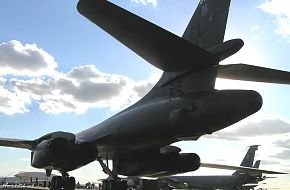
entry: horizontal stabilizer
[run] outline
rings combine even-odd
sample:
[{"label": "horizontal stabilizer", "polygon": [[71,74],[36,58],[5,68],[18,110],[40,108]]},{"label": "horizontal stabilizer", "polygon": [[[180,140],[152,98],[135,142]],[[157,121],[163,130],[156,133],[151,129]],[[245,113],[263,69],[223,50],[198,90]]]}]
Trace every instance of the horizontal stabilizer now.
[{"label": "horizontal stabilizer", "polygon": [[36,142],[34,141],[25,140],[15,139],[0,138],[0,146],[5,146],[10,147],[21,148],[26,149],[33,150],[36,144]]},{"label": "horizontal stabilizer", "polygon": [[246,173],[249,173],[254,174],[252,173],[259,174],[263,173],[266,174],[286,174],[288,173],[272,171],[258,169],[249,167],[235,166],[226,165],[218,164],[205,163],[201,163],[200,167],[214,168],[219,169],[231,170],[235,170]]},{"label": "horizontal stabilizer", "polygon": [[251,65],[243,64],[233,64],[231,65],[219,65],[218,74],[217,78],[220,78],[238,80],[252,81],[259,82],[271,83],[286,84],[290,84],[290,72],[260,67]]},{"label": "horizontal stabilizer", "polygon": [[232,39],[234,40],[229,40],[227,41],[212,47],[206,50],[209,52],[213,54],[217,57],[219,61],[221,61],[231,56],[236,53],[242,48],[244,44],[243,40],[239,39]]},{"label": "horizontal stabilizer", "polygon": [[213,65],[214,64],[218,64],[215,56],[203,49],[169,32],[154,24],[117,6],[105,0],[79,0],[77,8],[79,12],[129,48],[144,59],[159,69],[170,72],[179,71],[190,68],[200,68]]}]

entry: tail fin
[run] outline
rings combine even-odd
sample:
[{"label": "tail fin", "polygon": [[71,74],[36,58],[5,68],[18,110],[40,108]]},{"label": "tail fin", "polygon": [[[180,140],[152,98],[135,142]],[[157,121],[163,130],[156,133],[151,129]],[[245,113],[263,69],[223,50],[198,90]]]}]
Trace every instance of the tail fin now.
[{"label": "tail fin", "polygon": [[261,161],[262,160],[257,160],[254,165],[253,168],[257,168],[258,169],[260,165]]},{"label": "tail fin", "polygon": [[[245,156],[240,165],[240,166],[247,167],[252,167],[253,165],[255,154],[256,150],[258,150],[258,146],[260,145],[253,145],[251,146],[250,146]],[[232,174],[235,175],[236,175],[240,173],[240,172],[237,171]]]},{"label": "tail fin", "polygon": [[204,49],[210,48],[223,42],[224,36],[228,15],[231,0],[200,0],[199,4],[190,21],[182,37],[188,41],[201,47]]}]

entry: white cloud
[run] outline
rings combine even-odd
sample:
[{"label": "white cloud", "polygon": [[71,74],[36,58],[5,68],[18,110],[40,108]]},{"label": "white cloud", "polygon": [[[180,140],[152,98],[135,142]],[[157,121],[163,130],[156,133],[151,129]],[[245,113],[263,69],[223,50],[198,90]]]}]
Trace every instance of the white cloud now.
[{"label": "white cloud", "polygon": [[275,22],[277,26],[275,32],[279,34],[283,37],[286,38],[290,38],[290,1],[288,0],[267,0],[259,6],[259,8],[275,17]]},{"label": "white cloud", "polygon": [[158,6],[157,5],[157,0],[130,0],[133,2],[137,3],[141,3],[145,5],[150,4],[154,7]]},{"label": "white cloud", "polygon": [[161,76],[162,73],[158,73],[154,75],[153,75],[148,79],[143,81],[139,81],[134,87],[135,88],[133,88],[135,92],[136,92],[138,97],[142,97],[146,95],[146,93],[150,91],[154,86],[158,80]]},{"label": "white cloud", "polygon": [[214,135],[207,136],[207,138],[214,138],[230,140],[239,140],[246,139],[250,137],[255,137],[255,138],[264,136],[267,137],[277,135],[281,135],[290,134],[290,123],[280,118],[272,118],[270,119],[265,119],[255,122],[244,122],[244,123],[234,127],[231,127],[230,131],[229,129],[222,130],[213,134]]},{"label": "white cloud", "polygon": [[284,160],[282,159],[288,160],[290,157],[290,150],[283,150],[283,151],[278,153],[272,156],[279,159],[280,159]]},{"label": "white cloud", "polygon": [[156,76],[152,77],[147,80],[141,81],[135,81],[125,76],[114,74],[104,73],[100,71],[93,65],[86,65],[73,68],[68,73],[63,73],[56,71],[57,64],[52,56],[40,49],[35,45],[27,44],[23,45],[19,42],[14,40],[0,45],[0,59],[2,65],[0,69],[3,75],[0,79],[0,112],[10,115],[27,112],[29,111],[27,106],[36,103],[42,111],[49,113],[58,113],[69,112],[82,113],[91,108],[96,108],[105,107],[115,111],[128,106],[135,102],[147,93],[157,80]]},{"label": "white cloud", "polygon": [[35,78],[29,80],[11,79],[9,85],[14,92],[19,95],[25,97],[38,101],[40,109],[45,112],[55,113],[70,112],[82,113],[90,108],[107,107],[111,109],[116,109],[132,103],[134,98],[134,101],[138,99],[138,93],[134,89],[139,83],[121,75],[102,73],[94,67],[96,66],[88,65],[86,66],[77,67],[65,74],[58,73],[57,77],[46,79]]},{"label": "white cloud", "polygon": [[30,98],[28,98],[24,96],[23,97],[19,96],[15,93],[12,92],[7,89],[4,88],[4,87],[6,80],[2,78],[0,78],[0,112],[1,112],[8,115],[12,115],[16,113],[23,113],[28,111],[25,106],[27,105],[25,104],[30,104],[31,102]]},{"label": "white cloud", "polygon": [[23,75],[32,76],[51,75],[54,70],[57,66],[57,64],[54,60],[54,58],[45,51],[39,48],[38,48],[36,44],[25,44],[25,45],[18,41],[14,40],[5,43],[0,43],[0,75],[4,75],[9,74],[18,75],[25,76]]},{"label": "white cloud", "polygon": [[290,138],[288,139],[280,139],[274,142],[274,143],[277,147],[281,147],[286,149],[290,149]]}]

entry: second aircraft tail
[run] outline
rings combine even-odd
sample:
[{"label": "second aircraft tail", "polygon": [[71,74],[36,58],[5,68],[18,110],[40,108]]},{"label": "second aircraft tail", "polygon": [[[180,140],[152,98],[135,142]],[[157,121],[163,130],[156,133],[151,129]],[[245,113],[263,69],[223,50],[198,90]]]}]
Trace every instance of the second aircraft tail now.
[{"label": "second aircraft tail", "polygon": [[[250,146],[240,165],[240,166],[247,167],[253,167],[254,157],[255,159],[255,154],[256,150],[258,150],[259,145],[254,145]],[[259,167],[259,163],[256,163],[255,162],[255,167],[253,168],[257,168]],[[233,175],[237,175],[241,172],[237,171],[233,173]],[[258,166],[256,165],[258,164]]]}]

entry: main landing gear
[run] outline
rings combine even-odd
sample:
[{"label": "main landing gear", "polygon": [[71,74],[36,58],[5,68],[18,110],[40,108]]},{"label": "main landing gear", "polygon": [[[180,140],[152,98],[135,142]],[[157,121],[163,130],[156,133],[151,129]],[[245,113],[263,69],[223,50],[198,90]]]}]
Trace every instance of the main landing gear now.
[{"label": "main landing gear", "polygon": [[51,182],[50,190],[62,190],[60,189],[67,190],[75,190],[75,178],[73,177],[69,177],[68,173],[63,171],[62,176],[53,176]]},{"label": "main landing gear", "polygon": [[104,172],[110,176],[107,179],[103,180],[103,182],[101,190],[127,190],[127,181],[121,180],[115,173],[115,172],[110,170],[108,166],[108,162],[107,161],[107,165],[103,163],[104,162],[100,159],[98,159],[98,160],[100,164],[103,169]]}]

